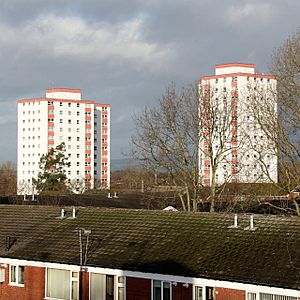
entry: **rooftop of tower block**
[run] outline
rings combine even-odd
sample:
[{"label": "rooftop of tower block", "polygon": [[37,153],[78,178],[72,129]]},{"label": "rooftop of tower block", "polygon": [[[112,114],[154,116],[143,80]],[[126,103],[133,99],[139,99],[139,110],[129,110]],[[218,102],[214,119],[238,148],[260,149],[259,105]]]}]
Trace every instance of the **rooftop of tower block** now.
[{"label": "rooftop of tower block", "polygon": [[215,67],[215,75],[222,75],[236,73],[240,73],[255,74],[255,67],[257,67],[253,64],[235,63],[230,63],[226,64],[217,64]]},{"label": "rooftop of tower block", "polygon": [[79,89],[60,88],[59,88],[53,88],[49,89],[46,89],[46,98],[59,99],[68,99],[77,100],[81,100],[81,90]]},{"label": "rooftop of tower block", "polygon": [[202,76],[199,80],[199,84],[201,84],[202,80],[208,80],[227,77],[238,76],[243,76],[259,78],[264,78],[269,79],[276,80],[276,77],[273,75],[268,75],[261,73],[257,73],[256,70],[256,65],[254,64],[248,64],[244,63],[234,62],[235,63],[220,64],[216,64],[215,67],[215,73],[214,75],[210,75]]}]

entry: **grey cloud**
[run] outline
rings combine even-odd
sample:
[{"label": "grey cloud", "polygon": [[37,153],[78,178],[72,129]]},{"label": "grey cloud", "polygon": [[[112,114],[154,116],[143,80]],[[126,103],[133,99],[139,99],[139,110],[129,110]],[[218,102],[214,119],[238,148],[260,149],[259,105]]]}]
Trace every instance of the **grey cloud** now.
[{"label": "grey cloud", "polygon": [[[133,131],[132,114],[141,111],[145,104],[153,106],[170,82],[175,82],[177,86],[195,82],[202,75],[212,73],[215,64],[236,61],[242,61],[256,63],[260,71],[266,72],[274,47],[279,47],[289,35],[294,32],[299,25],[300,2],[296,0],[228,0],[224,1],[210,0],[134,0],[130,1],[118,0],[103,1],[93,0],[0,0],[0,62],[1,66],[0,79],[0,122],[1,130],[0,135],[1,147],[0,160],[16,158],[16,144],[14,140],[16,133],[16,99],[42,96],[47,87],[68,87],[81,88],[85,98],[112,103],[112,157],[120,157],[122,152],[130,146],[130,137]],[[4,142],[11,137],[8,143]]]}]

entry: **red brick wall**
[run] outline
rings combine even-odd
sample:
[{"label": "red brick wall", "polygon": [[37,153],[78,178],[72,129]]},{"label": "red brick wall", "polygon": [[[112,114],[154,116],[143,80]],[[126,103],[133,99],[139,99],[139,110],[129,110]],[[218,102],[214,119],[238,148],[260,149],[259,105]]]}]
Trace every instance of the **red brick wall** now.
[{"label": "red brick wall", "polygon": [[215,299],[218,300],[245,300],[246,295],[245,291],[232,289],[220,288],[215,288]]},{"label": "red brick wall", "polygon": [[177,286],[172,285],[173,292],[172,299],[175,300],[192,300],[192,288],[193,288],[191,284],[190,283],[188,287],[185,287],[181,284],[183,283],[177,283]]},{"label": "red brick wall", "polygon": [[24,273],[24,287],[13,286],[8,284],[9,280],[9,265],[7,265],[5,277],[5,282],[0,284],[0,300],[40,300],[44,299],[45,293],[45,269],[43,268],[25,266]]},{"label": "red brick wall", "polygon": [[126,299],[131,300],[151,300],[151,280],[149,279],[143,279],[128,277],[126,277]]}]

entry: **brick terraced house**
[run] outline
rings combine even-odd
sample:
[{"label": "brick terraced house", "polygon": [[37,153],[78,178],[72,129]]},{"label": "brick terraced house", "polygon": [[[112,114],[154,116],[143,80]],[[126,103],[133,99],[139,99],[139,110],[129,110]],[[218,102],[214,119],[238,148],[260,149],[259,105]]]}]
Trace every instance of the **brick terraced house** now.
[{"label": "brick terraced house", "polygon": [[300,218],[294,217],[255,215],[252,221],[250,215],[239,215],[237,220],[232,214],[189,213],[177,212],[89,208],[67,208],[65,212],[56,207],[1,205],[0,213],[0,299],[42,300],[46,299],[165,300],[300,300]]}]

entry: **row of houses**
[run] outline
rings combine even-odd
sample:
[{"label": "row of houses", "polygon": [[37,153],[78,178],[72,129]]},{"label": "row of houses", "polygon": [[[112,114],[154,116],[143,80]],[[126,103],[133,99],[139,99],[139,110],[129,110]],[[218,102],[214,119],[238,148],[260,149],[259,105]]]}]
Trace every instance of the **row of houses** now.
[{"label": "row of houses", "polygon": [[65,208],[44,206],[0,205],[0,299],[41,300],[39,299],[144,300],[295,300],[300,299],[300,219],[296,217],[257,215],[243,215],[177,212],[94,208]]}]

